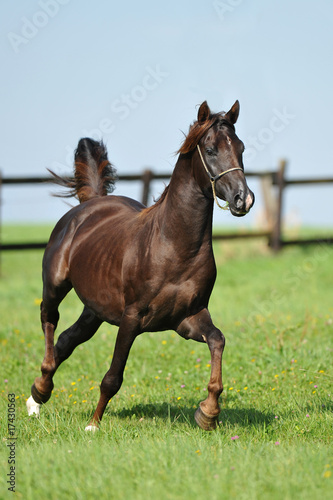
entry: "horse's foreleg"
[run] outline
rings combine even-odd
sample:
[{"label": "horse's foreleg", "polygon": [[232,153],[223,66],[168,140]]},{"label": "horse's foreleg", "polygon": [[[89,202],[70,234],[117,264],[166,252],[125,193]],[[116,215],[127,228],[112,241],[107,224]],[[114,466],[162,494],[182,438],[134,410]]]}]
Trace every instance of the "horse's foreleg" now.
[{"label": "horse's foreleg", "polygon": [[115,346],[112,360],[110,368],[106,373],[102,381],[100,388],[100,398],[95,412],[90,423],[85,430],[88,431],[93,431],[97,430],[109,400],[119,391],[123,381],[123,374],[131,347],[137,335],[140,333],[137,321],[133,316],[126,315],[124,314],[120,324]]},{"label": "horse's foreleg", "polygon": [[219,397],[223,390],[222,375],[222,357],[225,344],[225,338],[221,331],[214,326],[207,310],[204,310],[196,315],[189,318],[182,322],[178,330],[179,334],[188,339],[192,339],[201,342],[206,342],[210,350],[211,358],[211,374],[208,386],[208,396],[200,405],[195,414],[195,419],[198,425],[205,430],[212,430],[216,428],[220,407],[218,401]]},{"label": "horse's foreleg", "polygon": [[220,407],[218,403],[219,397],[223,390],[222,375],[222,358],[225,342],[225,338],[221,331],[215,328],[215,330],[209,334],[204,336],[210,350],[211,356],[211,373],[210,380],[208,384],[208,397],[200,403],[200,405],[195,414],[195,419],[198,425],[205,430],[212,430],[216,428],[219,412],[220,414]]}]

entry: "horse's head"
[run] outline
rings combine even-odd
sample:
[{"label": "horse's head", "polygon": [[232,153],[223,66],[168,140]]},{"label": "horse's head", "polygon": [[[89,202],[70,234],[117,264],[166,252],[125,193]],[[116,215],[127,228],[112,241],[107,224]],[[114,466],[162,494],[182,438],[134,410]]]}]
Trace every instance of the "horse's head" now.
[{"label": "horse's head", "polygon": [[[206,170],[206,176],[204,190],[210,197],[212,192],[214,197],[218,197],[228,203],[231,213],[235,216],[244,216],[254,204],[254,195],[248,187],[244,174],[244,169],[242,159],[244,148],[242,141],[236,136],[234,125],[236,123],[239,113],[239,104],[238,100],[227,113],[213,114],[212,115],[206,101],[201,104],[198,113],[198,119],[194,126],[198,129],[198,133],[200,139],[197,143],[197,159],[200,163],[201,168]],[[200,128],[203,134],[199,134]]]}]

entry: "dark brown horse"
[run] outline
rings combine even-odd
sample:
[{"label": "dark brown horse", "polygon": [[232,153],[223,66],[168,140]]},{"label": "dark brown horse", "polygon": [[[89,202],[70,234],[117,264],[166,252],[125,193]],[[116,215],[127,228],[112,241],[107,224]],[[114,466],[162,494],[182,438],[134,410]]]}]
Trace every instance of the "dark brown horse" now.
[{"label": "dark brown horse", "polygon": [[[254,204],[254,197],[245,180],[242,161],[243,144],[236,135],[234,127],[239,113],[239,104],[237,100],[228,113],[212,114],[206,102],[200,106],[197,120],[192,126],[179,151],[179,156],[169,184],[158,201],[148,209],[134,200],[121,196],[105,196],[114,181],[114,173],[103,144],[89,139],[80,139],[75,157],[75,176],[73,181],[57,180],[71,189],[71,195],[75,194],[81,203],[63,216],[54,228],[43,258],[43,300],[41,306],[41,320],[45,338],[45,355],[41,368],[42,376],[35,379],[27,405],[29,414],[39,413],[39,406],[50,398],[53,387],[53,377],[58,367],[78,345],[90,339],[104,321],[119,326],[112,362],[101,383],[99,402],[87,430],[97,430],[109,400],[118,392],[122,384],[125,365],[132,345],[137,336],[146,331],[174,330],[184,338],[207,343],[211,353],[211,372],[207,399],[201,403],[195,414],[197,425],[208,430],[215,428],[220,409],[218,399],[223,389],[221,364],[225,340],[221,331],[214,326],[207,308],[216,277],[216,269],[212,246],[212,222],[214,198],[226,200],[234,216],[244,216]],[[60,335],[54,347],[54,334],[59,317],[58,306],[73,287],[84,305],[83,312],[77,321]]]}]

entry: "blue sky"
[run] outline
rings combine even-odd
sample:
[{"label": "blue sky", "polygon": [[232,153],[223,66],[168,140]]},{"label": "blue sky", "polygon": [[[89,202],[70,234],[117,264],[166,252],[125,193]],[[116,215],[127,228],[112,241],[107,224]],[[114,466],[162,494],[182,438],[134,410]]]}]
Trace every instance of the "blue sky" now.
[{"label": "blue sky", "polygon": [[[228,110],[238,98],[242,108],[236,131],[246,145],[245,166],[250,171],[276,168],[281,157],[288,160],[287,176],[294,177],[332,176],[331,121],[333,109],[332,79],[333,5],[332,0],[219,0],[172,0],[160,2],[146,0],[121,2],[98,0],[93,2],[74,0],[7,0],[0,3],[2,77],[0,82],[2,99],[0,168],[4,176],[45,174],[46,166],[64,174],[70,173],[73,152],[80,137],[88,135],[103,139],[107,145],[110,159],[120,173],[140,172],[147,165],[158,171],[171,171],[176,161],[174,154],[190,124],[196,117],[197,105],[206,99],[213,111]],[[68,208],[63,201],[49,197],[52,188],[3,188],[2,221],[56,221]],[[332,186],[326,187],[288,188],[285,215],[289,224],[332,225]],[[249,179],[257,197],[257,203],[250,215],[240,220],[215,209],[215,223],[239,226],[260,224],[262,207],[259,184]],[[140,186],[120,183],[115,193],[140,198]],[[156,183],[153,195],[158,196],[164,186]]]}]

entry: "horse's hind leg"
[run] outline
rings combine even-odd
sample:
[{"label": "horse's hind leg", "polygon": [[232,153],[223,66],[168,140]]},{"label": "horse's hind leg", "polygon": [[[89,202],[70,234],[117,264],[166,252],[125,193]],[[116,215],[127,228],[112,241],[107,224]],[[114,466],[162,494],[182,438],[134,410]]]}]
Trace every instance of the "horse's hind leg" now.
[{"label": "horse's hind leg", "polygon": [[53,387],[52,377],[56,369],[54,342],[54,333],[58,324],[59,316],[58,307],[60,303],[70,290],[72,287],[69,282],[64,282],[60,287],[44,287],[43,296],[43,300],[41,304],[41,321],[45,339],[45,352],[43,361],[41,367],[42,376],[36,378],[31,390],[33,400],[38,404],[46,403],[50,397]]},{"label": "horse's hind leg", "polygon": [[95,334],[102,322],[89,308],[85,307],[78,320],[69,328],[60,334],[55,347],[55,354],[56,370],[60,364],[68,358],[77,346],[87,341]]},{"label": "horse's hind leg", "polygon": [[[91,310],[85,307],[80,317],[72,326],[61,333],[55,346],[49,367],[49,371],[45,371],[45,357],[42,366],[42,372],[48,381],[49,387],[53,387],[53,377],[60,364],[67,359],[78,345],[87,341],[95,334],[102,322]],[[39,384],[43,381],[43,375],[41,378],[37,378],[32,388],[32,397],[27,400],[28,414],[39,414],[39,407],[41,403],[45,403],[47,399],[42,400],[43,394],[40,389],[40,385],[36,387],[36,383]]]}]

